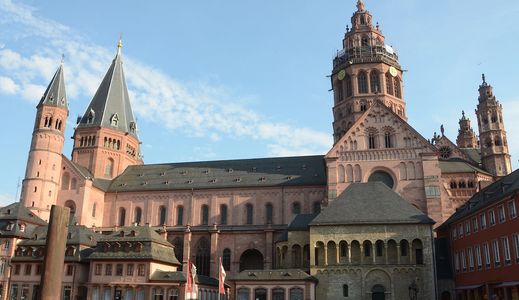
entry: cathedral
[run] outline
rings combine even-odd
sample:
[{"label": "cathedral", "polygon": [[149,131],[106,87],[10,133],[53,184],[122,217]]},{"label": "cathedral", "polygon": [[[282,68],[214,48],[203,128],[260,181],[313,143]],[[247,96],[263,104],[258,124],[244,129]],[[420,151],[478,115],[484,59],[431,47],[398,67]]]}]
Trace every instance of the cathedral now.
[{"label": "cathedral", "polygon": [[[64,282],[63,299],[183,299],[182,288],[188,258],[196,265],[201,286],[208,286],[199,295],[199,299],[217,299],[210,286],[218,275],[220,257],[227,273],[228,297],[232,299],[407,299],[413,292],[415,299],[436,299],[439,292],[435,274],[433,229],[446,220],[475,193],[512,170],[501,106],[484,75],[475,101],[478,135],[462,111],[456,140],[445,137],[443,127],[428,140],[407,122],[403,70],[396,51],[386,43],[385,37],[362,0],[358,1],[342,41],[342,48],[332,61],[331,82],[333,93],[333,146],[325,155],[158,164],[145,164],[123,69],[122,44],[118,45],[117,52],[96,92],[74,128],[72,155],[63,154],[65,128],[69,114],[64,65],[60,65],[38,104],[19,207],[1,212],[0,226],[25,226],[23,233],[12,234],[11,254],[24,273],[38,251],[38,245],[29,229],[38,232],[48,219],[52,204],[69,207],[72,215],[70,229],[78,238],[69,247],[92,250],[75,261],[87,274]],[[25,287],[28,295],[36,295],[36,280],[21,275],[9,283],[2,281],[2,299],[21,299]],[[139,255],[115,255],[109,252],[133,253],[134,242],[136,251],[151,250],[146,265],[137,263],[131,267],[116,262],[138,260]],[[156,254],[153,249],[169,249]],[[122,274],[132,275],[122,281]],[[130,246],[120,246],[123,240]]]}]

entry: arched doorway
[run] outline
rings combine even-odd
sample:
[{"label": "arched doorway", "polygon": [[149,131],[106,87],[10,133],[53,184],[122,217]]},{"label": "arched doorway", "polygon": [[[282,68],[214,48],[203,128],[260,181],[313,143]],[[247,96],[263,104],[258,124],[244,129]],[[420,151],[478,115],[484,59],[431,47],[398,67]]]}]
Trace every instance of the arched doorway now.
[{"label": "arched doorway", "polygon": [[255,249],[249,249],[245,251],[244,251],[240,257],[240,272],[244,270],[261,270],[264,268],[263,261],[263,256],[261,252]]},{"label": "arched doorway", "polygon": [[372,300],[385,300],[385,292],[386,290],[384,286],[377,284],[372,287]]}]

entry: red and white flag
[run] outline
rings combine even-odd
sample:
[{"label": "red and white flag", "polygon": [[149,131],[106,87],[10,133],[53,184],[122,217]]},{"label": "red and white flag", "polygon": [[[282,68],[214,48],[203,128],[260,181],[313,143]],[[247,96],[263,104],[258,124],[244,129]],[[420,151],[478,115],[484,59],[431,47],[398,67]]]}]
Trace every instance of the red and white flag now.
[{"label": "red and white flag", "polygon": [[190,259],[188,259],[187,272],[187,282],[185,290],[185,299],[197,299],[197,288],[195,282],[195,278],[197,270],[195,265],[193,264],[192,263]]},{"label": "red and white flag", "polygon": [[226,273],[224,268],[222,264],[222,260],[220,256],[219,261],[219,292],[220,296],[221,294],[225,295],[225,281]]}]

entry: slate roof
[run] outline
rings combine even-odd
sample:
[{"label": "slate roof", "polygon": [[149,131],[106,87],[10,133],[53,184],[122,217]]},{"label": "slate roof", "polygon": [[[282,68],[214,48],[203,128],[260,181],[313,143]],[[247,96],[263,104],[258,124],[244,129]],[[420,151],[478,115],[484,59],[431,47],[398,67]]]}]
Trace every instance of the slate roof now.
[{"label": "slate roof", "polygon": [[[94,127],[103,127],[121,131],[136,136],[136,124],[131,107],[127,86],[123,70],[122,61],[120,53],[118,52],[102,81],[98,89],[81,119],[79,120],[77,128]],[[112,118],[117,115],[117,126],[112,126]],[[89,116],[92,112],[93,117],[93,121],[89,123]]]},{"label": "slate roof", "polygon": [[442,173],[472,173],[477,172],[485,174],[492,176],[491,174],[463,160],[459,159],[453,159],[449,160],[440,160],[439,163],[440,168]]},{"label": "slate roof", "polygon": [[307,156],[272,158],[249,159],[195,162],[160,164],[130,166],[119,176],[113,180],[107,192],[137,191],[209,189],[226,188],[255,187],[290,186],[326,186],[326,175],[324,157],[320,156]]},{"label": "slate roof", "polygon": [[[19,202],[16,202],[11,204],[4,207],[0,208],[0,236],[11,236],[23,238],[30,236],[37,226],[40,226],[48,224],[43,220],[35,215],[27,208]],[[22,232],[21,228],[21,224],[25,224],[25,228]]]},{"label": "slate roof", "polygon": [[[147,226],[131,226],[129,227],[123,227],[113,232],[104,233],[99,240],[96,251],[90,257],[90,259],[107,260],[150,260],[163,262],[176,265],[180,265],[179,261],[175,258],[174,246],[163,238],[153,229]],[[115,251],[112,249],[103,250],[103,245],[108,244],[112,245],[118,243],[123,246],[127,243],[135,244],[137,242],[142,243],[142,248],[139,252],[132,248],[127,251],[123,249]]]},{"label": "slate roof", "polygon": [[486,187],[475,194],[440,226],[436,230],[444,228],[468,215],[493,204],[512,194],[519,192],[519,169],[518,169],[506,176],[501,178],[495,182]]},{"label": "slate roof", "polygon": [[480,164],[481,164],[481,156],[480,149],[478,148],[460,148],[465,154],[477,163]]},{"label": "slate roof", "polygon": [[67,96],[66,95],[64,80],[63,64],[61,64],[55,73],[52,79],[42,97],[37,107],[44,105],[68,108]]},{"label": "slate roof", "polygon": [[320,214],[310,223],[310,226],[329,225],[379,224],[434,224],[433,220],[408,202],[381,182],[370,182],[366,183],[353,183],[344,190],[339,197],[322,210]]},{"label": "slate roof", "polygon": [[296,215],[292,221],[288,226],[288,231],[306,231],[310,228],[309,227],[310,222],[320,213],[313,213],[311,214],[300,214]]},{"label": "slate roof", "polygon": [[246,270],[239,273],[231,277],[230,280],[237,281],[289,281],[298,280],[318,282],[317,278],[310,275],[302,270],[298,269],[276,269],[272,270]]},{"label": "slate roof", "polygon": [[[178,282],[187,282],[186,274],[181,271],[172,272],[168,271],[156,270],[151,276],[150,281],[158,281],[165,282],[169,281]],[[218,286],[218,279],[198,274],[195,277],[195,282],[200,285],[213,286]]]}]

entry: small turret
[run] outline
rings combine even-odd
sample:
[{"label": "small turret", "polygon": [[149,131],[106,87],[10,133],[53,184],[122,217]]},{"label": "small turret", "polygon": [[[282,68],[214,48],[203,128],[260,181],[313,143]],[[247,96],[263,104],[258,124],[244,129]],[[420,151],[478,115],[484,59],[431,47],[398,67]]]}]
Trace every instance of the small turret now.
[{"label": "small turret", "polygon": [[458,147],[463,148],[478,148],[479,146],[478,140],[476,135],[470,124],[470,119],[465,116],[465,112],[462,110],[462,116],[459,121],[459,126],[458,135],[456,141]]}]

